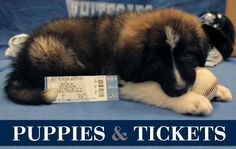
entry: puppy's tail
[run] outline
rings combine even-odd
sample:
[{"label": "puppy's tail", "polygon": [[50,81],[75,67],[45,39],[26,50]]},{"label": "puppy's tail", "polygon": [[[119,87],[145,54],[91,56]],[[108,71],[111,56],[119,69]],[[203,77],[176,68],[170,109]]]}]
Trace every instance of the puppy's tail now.
[{"label": "puppy's tail", "polygon": [[[64,71],[69,71],[73,69],[73,67],[77,66],[73,56],[66,48],[63,41],[57,38],[57,36],[53,36],[49,35],[50,36],[42,36],[30,37],[26,42],[18,55],[16,60],[12,63],[13,71],[9,74],[9,78],[6,82],[5,90],[9,99],[17,103],[24,104],[30,104],[34,105],[51,103],[57,96],[57,91],[53,90],[44,91],[43,76],[46,76],[47,72],[54,72],[54,74],[59,74]],[[29,73],[31,77],[36,76],[34,77],[39,79],[33,80],[26,75]],[[29,70],[32,64],[35,69]],[[27,51],[27,55],[23,52]]]},{"label": "puppy's tail", "polygon": [[26,84],[27,81],[23,81],[22,78],[20,78],[14,77],[14,72],[13,72],[10,77],[8,81],[7,80],[7,85],[5,86],[5,90],[7,94],[8,98],[17,103],[22,104],[28,104],[35,105],[44,104],[48,104],[55,100],[58,92],[58,90],[50,90],[44,91],[44,89],[42,88],[35,88],[31,86]]}]

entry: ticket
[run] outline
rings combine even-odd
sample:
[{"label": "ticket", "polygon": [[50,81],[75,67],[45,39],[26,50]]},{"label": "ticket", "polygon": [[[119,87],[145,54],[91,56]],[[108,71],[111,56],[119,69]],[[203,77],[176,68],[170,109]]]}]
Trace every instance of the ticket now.
[{"label": "ticket", "polygon": [[100,75],[96,76],[61,76],[45,77],[45,90],[52,89],[58,90],[58,94],[56,98],[55,103],[66,102],[83,102],[102,101],[117,100],[119,99],[119,95],[118,82],[117,76],[113,75]]}]

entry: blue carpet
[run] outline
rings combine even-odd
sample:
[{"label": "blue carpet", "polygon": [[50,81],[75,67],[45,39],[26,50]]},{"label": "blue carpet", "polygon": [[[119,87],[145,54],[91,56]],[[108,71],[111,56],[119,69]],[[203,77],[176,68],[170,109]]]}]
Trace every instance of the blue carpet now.
[{"label": "blue carpet", "polygon": [[[19,105],[12,102],[8,100],[5,94],[3,89],[6,76],[11,70],[9,66],[11,59],[4,57],[4,48],[1,48],[0,53],[0,79],[1,91],[0,98],[0,119],[11,120],[33,120],[37,119],[52,120],[95,120],[99,119],[116,120],[135,120],[139,119],[146,120],[197,120],[201,119],[206,120],[229,120],[236,119],[236,101],[234,100],[231,102],[226,103],[220,102],[213,102],[214,111],[211,115],[202,117],[203,116],[197,116],[181,115],[167,109],[158,108],[148,105],[127,101],[122,100],[116,101],[102,102],[82,103],[64,103],[47,105],[39,106]],[[217,77],[220,83],[228,87],[232,90],[234,97],[236,94],[236,80],[235,76],[236,72],[236,59],[232,58],[211,69]]]}]

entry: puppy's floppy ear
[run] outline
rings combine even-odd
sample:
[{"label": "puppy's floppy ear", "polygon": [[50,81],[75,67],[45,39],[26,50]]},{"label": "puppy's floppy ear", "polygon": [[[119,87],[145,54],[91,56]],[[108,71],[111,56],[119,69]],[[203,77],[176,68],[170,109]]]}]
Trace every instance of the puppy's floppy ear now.
[{"label": "puppy's floppy ear", "polygon": [[205,66],[206,61],[208,53],[208,50],[204,50],[207,48],[210,49],[207,47],[209,47],[207,43],[203,43],[206,44],[202,46],[204,46],[204,49],[199,52],[197,56],[198,60],[198,66],[203,67]]},{"label": "puppy's floppy ear", "polygon": [[203,23],[202,27],[206,34],[208,39],[209,43],[217,48],[222,55],[224,59],[228,58],[231,54],[233,50],[233,48],[231,47],[233,47],[232,43],[230,43],[228,39],[223,32],[220,31],[208,25],[204,24]]},{"label": "puppy's floppy ear", "polygon": [[210,42],[209,44],[207,36],[202,30],[201,35],[196,42],[200,43],[197,46],[197,50],[196,50],[197,52],[195,53],[197,57],[197,66],[204,67],[206,62],[207,57],[210,49]]}]

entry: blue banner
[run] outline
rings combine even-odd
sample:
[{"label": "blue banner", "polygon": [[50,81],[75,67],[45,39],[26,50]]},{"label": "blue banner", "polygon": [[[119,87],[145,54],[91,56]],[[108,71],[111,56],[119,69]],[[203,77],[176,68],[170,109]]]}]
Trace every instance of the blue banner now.
[{"label": "blue banner", "polygon": [[236,140],[235,134],[236,130],[236,120],[230,121],[224,120],[226,121],[180,121],[170,120],[166,121],[154,120],[147,121],[141,120],[132,120],[128,121],[124,120],[64,120],[57,121],[47,120],[20,120],[14,121],[8,120],[10,121],[0,121],[0,146],[60,146],[58,145],[66,146],[236,146]]},{"label": "blue banner", "polygon": [[32,29],[38,26],[43,23],[48,22],[52,19],[64,17],[69,16],[89,16],[97,14],[106,13],[115,13],[126,10],[131,11],[135,11],[148,10],[156,8],[173,7],[179,8],[197,15],[204,12],[208,10],[220,12],[224,12],[225,10],[226,0],[212,0],[208,1],[204,0],[179,0],[177,1],[169,0],[122,0],[118,1],[114,0],[49,0],[10,0],[0,0],[0,45],[6,45],[10,37],[16,34],[23,33],[31,33]]}]

